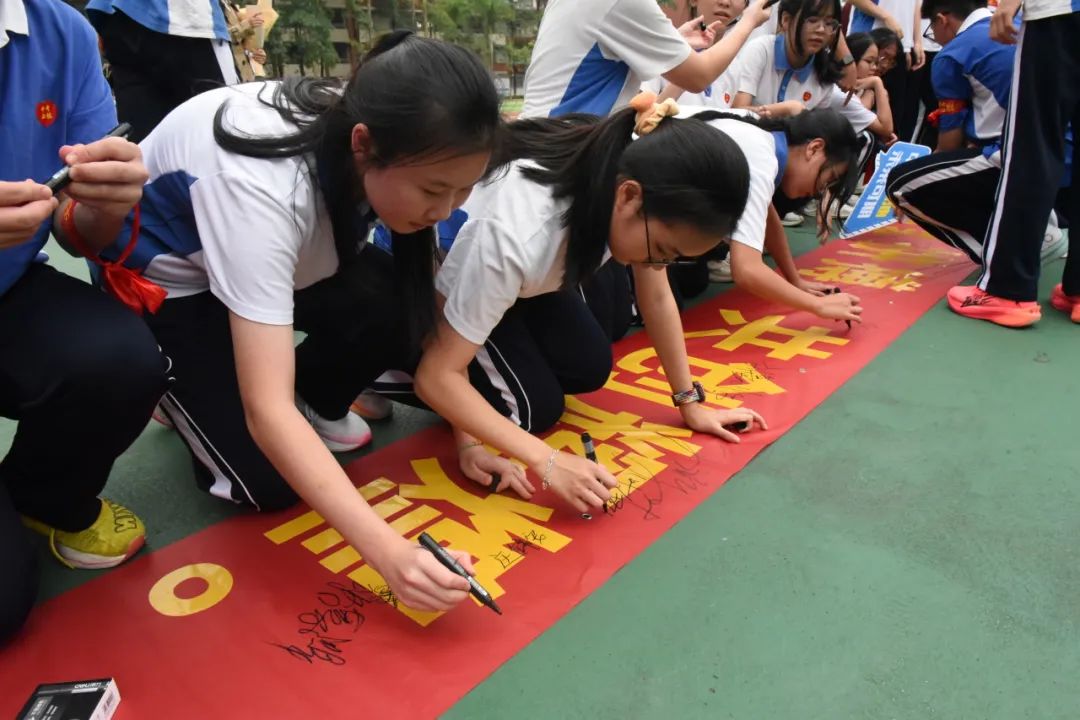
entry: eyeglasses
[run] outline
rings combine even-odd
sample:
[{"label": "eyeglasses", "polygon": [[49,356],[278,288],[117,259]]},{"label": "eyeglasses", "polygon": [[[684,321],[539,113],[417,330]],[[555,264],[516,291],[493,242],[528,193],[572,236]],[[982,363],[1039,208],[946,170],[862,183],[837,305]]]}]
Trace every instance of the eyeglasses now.
[{"label": "eyeglasses", "polygon": [[803,24],[810,28],[821,27],[827,32],[831,34],[836,32],[840,26],[840,22],[834,18],[826,18],[813,16],[805,19]]},{"label": "eyeglasses", "polygon": [[691,265],[697,262],[695,259],[689,258],[677,257],[673,259],[654,259],[651,250],[651,240],[649,230],[649,218],[643,202],[642,208],[645,230],[645,235],[647,250],[647,261],[643,264],[651,266]]},{"label": "eyeglasses", "polygon": [[930,22],[926,29],[922,34],[923,38],[927,40],[932,42],[936,42],[936,34],[934,29],[934,25],[936,21],[936,18],[931,18]]},{"label": "eyeglasses", "polygon": [[819,197],[827,192],[829,192],[835,195],[843,188],[843,184],[846,179],[847,172],[838,171],[838,164],[832,164],[822,168],[819,172],[815,181],[815,188]]}]

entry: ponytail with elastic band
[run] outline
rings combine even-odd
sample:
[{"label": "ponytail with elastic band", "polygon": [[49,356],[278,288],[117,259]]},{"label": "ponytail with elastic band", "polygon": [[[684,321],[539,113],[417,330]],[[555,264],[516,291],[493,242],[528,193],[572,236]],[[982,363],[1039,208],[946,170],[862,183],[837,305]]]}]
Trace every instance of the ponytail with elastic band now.
[{"label": "ponytail with elastic band", "polygon": [[630,107],[636,112],[635,123],[635,133],[640,136],[649,135],[666,117],[677,116],[680,110],[675,100],[670,98],[658,103],[656,94],[648,91],[642,91],[631,100]]}]

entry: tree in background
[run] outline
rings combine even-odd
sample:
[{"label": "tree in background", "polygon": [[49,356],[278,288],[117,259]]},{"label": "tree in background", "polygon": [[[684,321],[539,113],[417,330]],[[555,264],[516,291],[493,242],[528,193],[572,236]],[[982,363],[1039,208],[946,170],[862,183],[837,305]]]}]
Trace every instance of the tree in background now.
[{"label": "tree in background", "polygon": [[317,69],[324,77],[338,63],[338,56],[331,41],[332,26],[330,16],[321,0],[280,0],[276,7],[280,15],[274,31],[267,36],[266,50],[275,75],[283,76],[285,64],[296,64],[302,76]]},{"label": "tree in background", "polygon": [[469,48],[482,57],[491,68],[507,66],[512,92],[516,94],[520,78],[527,67],[541,14],[533,0],[344,0],[344,6],[333,22],[323,0],[277,0],[277,8],[280,16],[274,32],[267,36],[266,48],[273,75],[282,76],[287,66],[296,66],[301,74],[320,73],[324,75],[339,61],[330,37],[334,22],[345,30],[349,41],[348,62],[354,67],[370,48],[379,33],[375,28],[407,28]]},{"label": "tree in background", "polygon": [[370,1],[364,3],[363,7],[355,0],[345,0],[344,18],[346,31],[349,41],[349,65],[355,68],[359,63],[361,57],[371,48],[374,38],[374,27],[373,6]]},{"label": "tree in background", "polygon": [[509,31],[508,41],[509,69],[511,85],[511,96],[519,96],[519,78],[523,76],[531,60],[535,39],[542,14],[542,10],[534,9],[531,3],[516,3],[511,16],[507,23]]}]

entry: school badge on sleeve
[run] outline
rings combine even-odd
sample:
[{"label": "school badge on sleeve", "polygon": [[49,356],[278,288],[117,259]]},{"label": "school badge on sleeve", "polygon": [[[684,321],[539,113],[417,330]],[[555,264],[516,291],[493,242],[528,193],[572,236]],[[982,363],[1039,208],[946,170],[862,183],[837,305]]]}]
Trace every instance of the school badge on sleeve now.
[{"label": "school badge on sleeve", "polygon": [[36,104],[36,117],[38,121],[42,126],[47,127],[51,126],[56,121],[58,114],[58,109],[55,103],[49,99]]}]

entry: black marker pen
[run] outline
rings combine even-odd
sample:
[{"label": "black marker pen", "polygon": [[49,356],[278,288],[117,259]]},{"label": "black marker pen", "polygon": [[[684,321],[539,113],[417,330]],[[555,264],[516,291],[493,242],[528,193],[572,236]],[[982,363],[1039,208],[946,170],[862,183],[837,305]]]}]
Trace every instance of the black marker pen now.
[{"label": "black marker pen", "polygon": [[[842,292],[841,287],[835,287],[825,291],[825,294],[837,294]],[[848,330],[852,329],[852,324],[851,320],[845,320]]]},{"label": "black marker pen", "polygon": [[[593,440],[588,432],[582,432],[581,439],[586,459],[598,464],[598,461]],[[591,514],[585,513],[581,516],[585,519],[591,519]],[[606,503],[604,503],[603,508],[604,513],[608,514],[608,508]]]},{"label": "black marker pen", "polygon": [[425,532],[420,534],[418,539],[421,546],[430,551],[443,566],[466,579],[470,585],[470,593],[486,606],[501,616],[501,610],[490,595],[441,545]]},{"label": "black marker pen", "polygon": [[[72,166],[64,166],[49,178],[44,184],[52,191],[54,196],[64,189],[71,182],[70,173]],[[121,123],[108,133],[104,138],[117,137],[125,137],[131,131],[131,125],[127,123]]]}]

